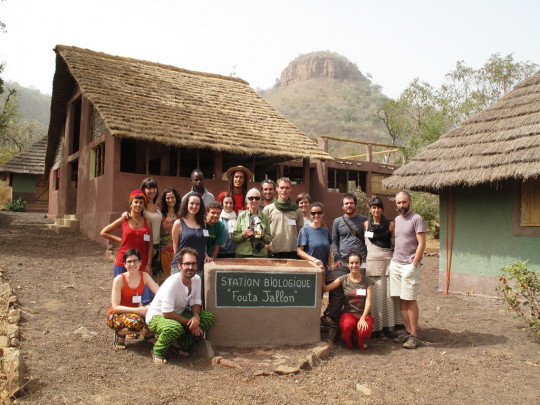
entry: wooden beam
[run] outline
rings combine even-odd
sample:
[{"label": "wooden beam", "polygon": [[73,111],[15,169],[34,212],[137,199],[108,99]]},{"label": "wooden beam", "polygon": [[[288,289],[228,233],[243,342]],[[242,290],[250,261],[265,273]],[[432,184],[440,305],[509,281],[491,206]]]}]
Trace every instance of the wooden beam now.
[{"label": "wooden beam", "polygon": [[369,145],[383,147],[391,148],[395,148],[396,146],[394,145],[378,143],[370,142],[359,141],[328,136],[323,135],[321,138],[343,142],[355,143],[356,144]]}]

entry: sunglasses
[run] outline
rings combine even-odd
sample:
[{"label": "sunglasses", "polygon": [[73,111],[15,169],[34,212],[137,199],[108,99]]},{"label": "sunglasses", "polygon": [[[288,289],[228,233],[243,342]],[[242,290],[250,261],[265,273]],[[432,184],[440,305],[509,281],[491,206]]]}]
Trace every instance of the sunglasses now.
[{"label": "sunglasses", "polygon": [[312,211],[309,213],[313,216],[322,215],[323,213],[323,211]]},{"label": "sunglasses", "polygon": [[260,200],[260,196],[251,196],[246,198],[250,201],[256,200],[256,201]]}]

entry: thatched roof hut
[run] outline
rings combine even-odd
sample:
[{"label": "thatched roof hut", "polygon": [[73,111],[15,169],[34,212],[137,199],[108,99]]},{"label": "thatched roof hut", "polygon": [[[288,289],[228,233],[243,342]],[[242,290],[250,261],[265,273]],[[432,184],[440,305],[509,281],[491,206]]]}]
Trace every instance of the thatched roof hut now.
[{"label": "thatched roof hut", "polygon": [[331,156],[318,147],[315,141],[306,136],[265,101],[243,80],[236,78],[190,71],[157,63],[109,55],[81,48],[58,45],[56,49],[56,72],[54,78],[46,162],[46,172],[53,166],[56,151],[65,122],[67,101],[72,97],[74,87],[78,85],[85,97],[92,103],[112,136],[155,142],[176,147],[209,149],[218,151],[257,156],[288,158],[313,158],[332,161]]},{"label": "thatched roof hut", "polygon": [[47,142],[47,138],[43,136],[43,138],[13,157],[4,164],[0,166],[0,172],[24,174],[42,175],[44,173],[45,161],[45,154]]},{"label": "thatched roof hut", "polygon": [[407,164],[394,172],[392,176],[382,183],[387,187],[416,190],[437,191],[445,187],[458,185],[472,186],[484,183],[492,183],[511,178],[527,179],[540,177],[540,71],[519,84],[510,92],[501,98],[497,102],[444,135],[437,141],[427,147]]}]

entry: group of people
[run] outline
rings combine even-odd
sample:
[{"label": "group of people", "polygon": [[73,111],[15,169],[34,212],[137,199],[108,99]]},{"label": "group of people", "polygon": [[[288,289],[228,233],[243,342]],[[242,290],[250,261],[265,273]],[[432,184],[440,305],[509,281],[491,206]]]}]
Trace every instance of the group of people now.
[{"label": "group of people", "polygon": [[[226,172],[230,187],[216,198],[204,186],[202,170],[196,169],[191,174],[192,189],[181,198],[177,190],[168,187],[158,198],[158,183],[152,178],[144,179],[140,188],[129,193],[129,211],[101,230],[101,236],[121,244],[116,257],[108,325],[115,330],[113,346],[117,349],[126,349],[125,338],[141,333],[147,341],[153,343],[152,356],[155,363],[165,363],[167,351],[172,348],[181,356],[187,356],[191,347],[211,326],[215,316],[204,309],[204,264],[218,258],[268,257],[311,260],[325,271],[322,290],[330,292],[330,301],[323,318],[324,322],[341,327],[343,339],[347,346],[365,348],[365,341],[374,330],[382,339],[403,321],[406,329],[395,338],[406,344],[417,337],[418,310],[416,299],[418,281],[416,276],[425,243],[425,224],[415,219],[413,231],[420,235],[413,260],[408,261],[412,241],[407,220],[401,227],[384,217],[382,201],[376,197],[371,200],[369,220],[356,212],[356,196],[347,193],[342,200],[343,216],[335,219],[331,234],[324,222],[324,205],[313,201],[307,193],[301,193],[294,204],[291,199],[292,184],[288,178],[263,180],[259,188],[247,188],[253,176],[250,170],[237,165]],[[402,218],[410,215],[410,195],[401,192],[396,200]],[[367,258],[367,278],[361,269]],[[409,284],[409,290],[396,292],[405,284]],[[121,228],[121,238],[112,233]],[[389,277],[388,269],[397,275]],[[411,262],[416,270],[409,270]],[[397,240],[393,250],[394,234]]]},{"label": "group of people", "polygon": [[300,231],[298,242],[298,254],[300,258],[311,260],[325,270],[323,291],[329,291],[329,303],[322,320],[328,326],[341,329],[341,338],[350,349],[356,344],[361,350],[366,348],[365,340],[374,335],[385,341],[389,336],[409,350],[417,347],[418,307],[416,302],[419,289],[421,260],[425,246],[426,226],[421,216],[411,211],[411,196],[405,191],[396,194],[396,205],[400,215],[393,221],[383,216],[384,206],[382,199],[375,196],[371,198],[369,219],[357,212],[357,197],[353,194],[344,194],[341,204],[344,214],[334,220],[331,234],[323,224],[324,206],[316,202],[310,205],[311,223]]}]

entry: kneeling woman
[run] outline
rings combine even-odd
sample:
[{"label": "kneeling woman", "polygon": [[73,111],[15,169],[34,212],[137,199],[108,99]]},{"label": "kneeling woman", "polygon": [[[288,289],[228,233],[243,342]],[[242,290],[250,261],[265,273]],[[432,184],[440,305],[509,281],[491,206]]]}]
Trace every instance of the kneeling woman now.
[{"label": "kneeling woman", "polygon": [[343,288],[345,299],[343,312],[340,317],[340,327],[342,331],[341,337],[348,348],[353,348],[354,344],[352,339],[356,339],[357,346],[361,349],[366,349],[365,339],[369,339],[373,330],[374,320],[369,314],[371,306],[373,283],[369,278],[363,275],[360,269],[362,261],[360,252],[352,250],[349,254],[349,274],[341,276],[328,285],[323,281],[323,292],[331,291],[341,286]]},{"label": "kneeling woman", "polygon": [[139,270],[141,263],[141,253],[136,249],[127,249],[123,256],[123,263],[127,271],[116,276],[113,282],[111,298],[111,306],[109,310],[107,323],[109,327],[115,331],[113,348],[122,350],[126,348],[125,343],[125,338],[127,334],[140,332],[145,326],[145,317],[148,307],[146,306],[141,306],[141,298],[146,284],[154,294],[158,291],[159,287],[148,273]]}]

